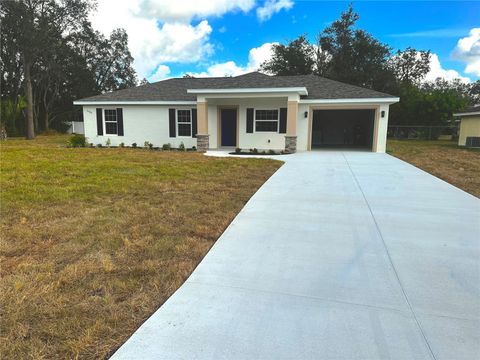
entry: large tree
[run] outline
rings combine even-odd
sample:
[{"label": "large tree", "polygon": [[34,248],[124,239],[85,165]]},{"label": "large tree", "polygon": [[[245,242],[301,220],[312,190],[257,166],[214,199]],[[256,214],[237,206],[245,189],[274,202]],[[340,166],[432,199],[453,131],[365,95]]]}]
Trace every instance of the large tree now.
[{"label": "large tree", "polygon": [[328,53],[330,57],[326,59],[327,63],[322,65],[325,67],[324,74],[325,76],[349,83],[370,88],[380,88],[384,86],[386,80],[389,75],[388,66],[388,62],[391,50],[390,47],[380,42],[364,30],[357,29],[356,26],[359,16],[350,4],[348,9],[342,13],[339,19],[335,21],[318,35],[318,47],[324,52]]},{"label": "large tree", "polygon": [[136,75],[132,67],[133,59],[129,51],[127,34],[121,29],[116,30],[107,38],[93,30],[88,20],[89,12],[95,9],[93,0],[24,0],[3,2],[0,13],[0,20],[2,24],[0,62],[2,69],[2,101],[15,102],[19,95],[25,96],[27,106],[26,137],[31,140],[39,129],[48,130],[53,121],[58,126],[64,121],[70,119],[73,112],[72,101],[77,98],[94,95],[102,92],[115,90],[135,85],[137,80]]},{"label": "large tree", "polygon": [[315,63],[314,58],[315,50],[311,44],[307,40],[305,35],[300,35],[298,38],[290,42],[286,45],[280,44],[274,44],[272,47],[272,58],[261,65],[261,70],[270,73],[278,75],[289,75],[310,74],[313,72]]}]

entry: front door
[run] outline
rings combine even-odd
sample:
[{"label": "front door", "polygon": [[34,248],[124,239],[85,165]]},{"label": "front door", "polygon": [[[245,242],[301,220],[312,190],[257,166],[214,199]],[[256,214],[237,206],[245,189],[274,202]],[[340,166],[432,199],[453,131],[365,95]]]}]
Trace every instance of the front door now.
[{"label": "front door", "polygon": [[221,146],[236,146],[237,128],[237,109],[221,109]]}]

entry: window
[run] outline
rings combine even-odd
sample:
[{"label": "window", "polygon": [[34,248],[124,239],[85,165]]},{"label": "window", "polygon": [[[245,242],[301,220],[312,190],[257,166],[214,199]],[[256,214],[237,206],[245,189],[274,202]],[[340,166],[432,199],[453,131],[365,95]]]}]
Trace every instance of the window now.
[{"label": "window", "polygon": [[278,125],[279,113],[278,109],[273,109],[269,110],[255,110],[255,132],[278,132]]},{"label": "window", "polygon": [[116,109],[105,109],[104,112],[105,133],[107,135],[117,135],[118,133],[117,111]]},{"label": "window", "polygon": [[192,135],[192,129],[191,114],[191,110],[177,110],[177,118],[178,136],[189,137],[193,136]]}]

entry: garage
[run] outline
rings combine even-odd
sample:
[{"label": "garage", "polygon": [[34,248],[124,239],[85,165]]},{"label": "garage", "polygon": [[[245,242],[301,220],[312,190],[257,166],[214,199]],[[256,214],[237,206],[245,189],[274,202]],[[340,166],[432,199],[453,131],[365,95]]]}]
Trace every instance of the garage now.
[{"label": "garage", "polygon": [[313,110],[312,133],[311,141],[312,149],[317,148],[344,148],[372,150],[374,137],[374,129],[375,109],[346,109],[344,110]]}]

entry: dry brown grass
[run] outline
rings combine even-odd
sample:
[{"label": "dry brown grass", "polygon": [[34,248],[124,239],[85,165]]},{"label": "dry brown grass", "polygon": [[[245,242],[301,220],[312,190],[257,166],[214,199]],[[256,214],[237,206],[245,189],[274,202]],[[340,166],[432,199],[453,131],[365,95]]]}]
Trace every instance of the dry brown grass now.
[{"label": "dry brown grass", "polygon": [[480,198],[480,151],[472,149],[461,148],[451,141],[430,141],[408,140],[401,141],[393,140],[389,140],[387,146],[387,150],[390,154],[408,162]]},{"label": "dry brown grass", "polygon": [[194,153],[163,152],[138,149],[67,149],[59,146],[66,137],[41,137],[33,141],[11,140],[1,144],[1,286],[0,290],[1,312],[1,355],[3,359],[33,358],[38,359],[67,358],[97,359],[106,357],[127,339],[131,333],[180,286],[249,198],[282,163],[276,161],[257,159],[228,159],[210,158]]}]

